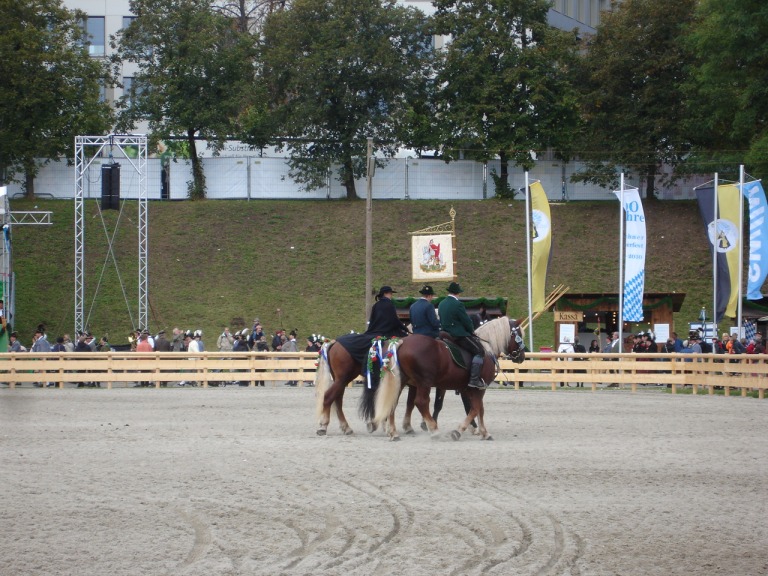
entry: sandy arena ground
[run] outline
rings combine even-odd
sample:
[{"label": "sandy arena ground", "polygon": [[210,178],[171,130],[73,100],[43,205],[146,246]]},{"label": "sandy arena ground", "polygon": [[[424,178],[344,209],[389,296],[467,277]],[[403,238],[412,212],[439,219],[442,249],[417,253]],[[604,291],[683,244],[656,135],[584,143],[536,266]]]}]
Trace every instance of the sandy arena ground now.
[{"label": "sandy arena ground", "polygon": [[[347,390],[347,411],[357,435],[343,437],[334,418],[327,437],[316,436],[313,388],[224,388],[202,389],[0,389],[0,527],[0,575],[362,575],[768,575],[768,402],[754,399],[663,394],[659,392],[490,390],[486,395],[487,423],[495,441],[483,442],[467,434],[459,441],[433,440],[424,432],[395,444],[380,433],[369,435],[355,413],[360,389]],[[461,403],[449,395],[441,421],[446,432],[460,419]]]}]

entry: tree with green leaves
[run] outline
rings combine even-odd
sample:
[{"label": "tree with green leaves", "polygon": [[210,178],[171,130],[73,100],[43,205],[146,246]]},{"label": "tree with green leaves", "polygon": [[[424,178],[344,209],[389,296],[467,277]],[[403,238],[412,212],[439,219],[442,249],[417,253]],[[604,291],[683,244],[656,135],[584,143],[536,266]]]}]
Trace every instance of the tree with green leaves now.
[{"label": "tree with green leaves", "polygon": [[111,84],[109,69],[101,60],[89,56],[83,24],[85,14],[63,8],[61,0],[0,0],[0,94],[0,182],[9,182],[19,173],[24,173],[25,194],[30,197],[34,196],[34,180],[41,164],[62,156],[73,157],[75,136],[84,134],[101,135],[110,129],[112,118],[109,105],[101,99],[102,89]]},{"label": "tree with green leaves", "polygon": [[508,166],[510,161],[527,169],[535,163],[531,152],[551,148],[567,153],[578,119],[577,97],[569,79],[569,71],[575,56],[576,36],[551,27],[547,22],[547,13],[551,3],[547,0],[435,0],[435,33],[451,37],[441,56],[436,84],[439,88],[436,97],[439,122],[446,132],[442,151],[447,158],[462,156],[484,161],[498,156],[502,167],[496,179],[498,192],[509,191]]},{"label": "tree with green leaves", "polygon": [[706,162],[709,170],[730,170],[732,177],[736,176],[735,167],[745,162],[751,172],[764,176],[768,174],[768,59],[768,4],[759,0],[702,0],[697,3],[696,22],[687,38],[688,46],[698,57],[692,69],[690,86],[687,94],[691,105],[690,129],[696,145],[695,160]]},{"label": "tree with green leaves", "polygon": [[365,175],[367,137],[374,138],[376,150],[385,156],[394,155],[408,129],[418,124],[413,112],[426,97],[426,82],[431,72],[431,55],[425,17],[420,11],[398,5],[389,0],[363,0],[356,2],[341,0],[296,0],[287,10],[270,14],[263,29],[263,80],[269,95],[269,110],[256,115],[245,140],[260,145],[265,137],[272,134],[290,154],[291,177],[306,189],[316,189],[324,186],[329,172],[334,166],[350,200],[356,198],[355,179]]},{"label": "tree with green leaves", "polygon": [[258,33],[267,15],[273,12],[285,9],[288,0],[214,0],[213,5],[214,10],[236,21],[239,29],[243,32]]},{"label": "tree with green leaves", "polygon": [[205,177],[196,141],[203,138],[215,152],[222,148],[227,139],[238,133],[239,119],[248,107],[254,78],[254,41],[250,34],[241,31],[236,22],[213,9],[209,0],[131,0],[131,10],[138,17],[112,41],[117,50],[115,60],[118,67],[124,62],[134,62],[138,68],[131,91],[119,102],[121,127],[132,128],[139,121],[148,121],[151,142],[180,138],[185,139],[192,165],[193,181],[189,183],[189,198],[198,199],[205,197]]},{"label": "tree with green leaves", "polygon": [[697,0],[625,0],[609,13],[605,13],[595,35],[587,40],[579,74],[584,124],[579,146],[579,157],[586,162],[586,168],[573,179],[615,188],[621,170],[645,178],[647,199],[654,198],[655,182],[665,164],[673,169],[673,178],[684,162],[691,149],[691,141],[686,129],[688,110],[684,91],[692,56],[682,39],[692,22]]}]

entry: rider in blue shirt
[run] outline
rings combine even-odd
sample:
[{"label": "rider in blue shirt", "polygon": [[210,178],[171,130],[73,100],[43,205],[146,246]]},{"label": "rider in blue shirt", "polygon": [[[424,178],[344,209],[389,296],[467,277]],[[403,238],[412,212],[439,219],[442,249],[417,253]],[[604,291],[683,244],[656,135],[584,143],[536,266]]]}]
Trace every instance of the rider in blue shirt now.
[{"label": "rider in blue shirt", "polygon": [[410,306],[410,319],[413,334],[421,334],[437,338],[440,331],[440,324],[432,301],[435,295],[432,287],[428,285],[424,285],[418,292],[423,296]]}]

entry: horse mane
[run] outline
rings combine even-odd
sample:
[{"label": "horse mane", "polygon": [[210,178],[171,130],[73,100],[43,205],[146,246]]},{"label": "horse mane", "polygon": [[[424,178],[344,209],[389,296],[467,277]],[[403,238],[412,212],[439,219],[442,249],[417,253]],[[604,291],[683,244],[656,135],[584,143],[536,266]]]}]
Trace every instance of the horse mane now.
[{"label": "horse mane", "polygon": [[510,337],[510,322],[508,317],[503,316],[484,323],[475,330],[475,334],[482,340],[484,345],[487,350],[497,356],[506,352],[507,347]]}]

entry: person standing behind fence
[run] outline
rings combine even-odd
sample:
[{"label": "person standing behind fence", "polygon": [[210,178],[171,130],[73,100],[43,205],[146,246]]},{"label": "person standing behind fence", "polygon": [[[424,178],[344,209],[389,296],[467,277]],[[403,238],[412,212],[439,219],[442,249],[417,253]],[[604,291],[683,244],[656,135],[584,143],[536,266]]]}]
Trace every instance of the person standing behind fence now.
[{"label": "person standing behind fence", "polygon": [[[186,351],[192,354],[200,352],[199,341],[191,332],[187,332],[184,336],[184,343]],[[179,381],[178,386],[197,386],[196,381],[188,381],[184,380],[180,382]],[[189,358],[189,360],[195,360],[195,358]]]},{"label": "person standing behind fence", "polygon": [[[249,352],[249,347],[246,334],[247,329],[244,329],[235,333],[233,337],[233,343],[232,352],[236,354],[242,352]],[[248,382],[237,380],[232,382],[232,384],[236,384],[240,386],[248,386]],[[245,370],[239,370],[235,369],[234,372],[242,372]]]},{"label": "person standing behind fence", "polygon": [[[51,346],[44,336],[44,332],[39,327],[33,335],[33,343],[32,347],[30,351],[34,353],[46,353],[51,352]],[[43,387],[44,383],[35,382],[33,385],[36,387]],[[45,383],[46,385],[50,385],[50,383]]]},{"label": "person standing behind fence", "polygon": [[763,341],[762,334],[758,332],[756,333],[754,338],[755,344],[755,354],[764,354],[766,350],[765,345]]},{"label": "person standing behind fence", "polygon": [[683,348],[683,341],[679,338],[677,333],[676,332],[672,332],[673,348],[671,351],[676,352],[681,352]]},{"label": "person standing behind fence", "polygon": [[203,335],[202,330],[198,329],[194,331],[194,339],[197,343],[197,348],[198,348],[197,352],[204,352],[205,350],[205,346],[203,341],[202,338]]},{"label": "person standing behind fence", "polygon": [[272,351],[279,351],[282,349],[283,341],[284,329],[277,329],[272,339],[271,343]]},{"label": "person standing behind fence", "polygon": [[256,349],[258,341],[265,335],[261,323],[255,323],[252,329],[250,334],[247,338],[247,343],[250,350]]},{"label": "person standing behind fence", "polygon": [[[298,352],[296,340],[296,332],[292,330],[286,341],[282,346],[281,351],[286,352]],[[285,385],[292,386],[297,386],[297,381],[293,380],[285,383]]]},{"label": "person standing behind fence", "polygon": [[26,352],[26,349],[21,343],[18,339],[18,333],[14,330],[9,336],[9,347],[8,352],[14,352],[12,353],[21,352]]},{"label": "person standing behind fence", "polygon": [[[574,348],[570,341],[569,337],[564,337],[558,348],[557,353],[567,353],[571,354],[574,353]],[[572,361],[574,359],[571,357],[567,358],[561,358],[560,360]],[[564,382],[560,382],[560,387],[562,387],[566,384]],[[568,373],[568,370],[564,370],[564,372]]]},{"label": "person standing behind fence", "polygon": [[[154,351],[152,344],[150,343],[148,330],[143,330],[139,336],[139,339],[137,343],[136,350],[137,353],[146,353]],[[148,381],[142,381],[135,386],[137,387],[150,387],[151,383]]]},{"label": "person standing behind fence", "polygon": [[171,346],[173,352],[181,352],[186,350],[185,339],[185,335],[178,327],[174,327],[172,332],[173,336]]},{"label": "person standing behind fence", "polygon": [[59,336],[61,337],[57,337],[56,342],[51,348],[51,352],[66,352],[66,349],[64,345],[64,340],[63,336]]},{"label": "person standing behind fence", "polygon": [[[579,339],[575,337],[574,344],[574,352],[578,354],[586,354],[586,350],[584,345],[580,344]],[[574,371],[577,373],[586,373],[586,370],[582,369],[578,369]],[[583,356],[576,358],[577,361],[584,361],[587,359]],[[575,387],[583,387],[583,382],[577,382]]]},{"label": "person standing behind fence", "polygon": [[[78,340],[75,348],[75,352],[93,353],[90,347],[86,341],[87,337],[85,333],[80,333],[78,336]],[[90,387],[94,386],[94,382],[80,382],[77,384],[77,388]]]},{"label": "person standing behind fence", "polygon": [[155,340],[155,351],[160,352],[170,352],[172,349],[172,345],[170,341],[168,341],[165,335],[165,330],[159,331]]},{"label": "person standing behind fence", "polygon": [[220,335],[217,340],[217,346],[219,352],[229,352],[233,350],[234,340],[233,336],[232,336],[228,327],[225,327],[223,331]]},{"label": "person standing behind fence", "polygon": [[[687,345],[681,352],[691,354],[701,354],[702,350],[700,344],[700,337],[698,331],[693,330],[689,333],[689,337]],[[690,359],[685,361],[691,361]]]},{"label": "person standing behind fence", "polygon": [[729,354],[742,354],[746,352],[745,346],[739,340],[736,333],[732,333],[726,345],[726,349]]},{"label": "person standing behind fence", "polygon": [[65,351],[68,352],[74,352],[75,350],[75,345],[71,340],[69,334],[65,334],[63,335]]},{"label": "person standing behind fence", "polygon": [[[619,333],[617,332],[612,332],[606,336],[606,343],[603,348],[602,352],[605,354],[617,354],[622,352],[620,344]],[[618,383],[607,383],[607,388],[618,387]],[[609,373],[616,373],[616,370],[610,370]],[[619,359],[613,358],[608,360],[616,361]]]}]

